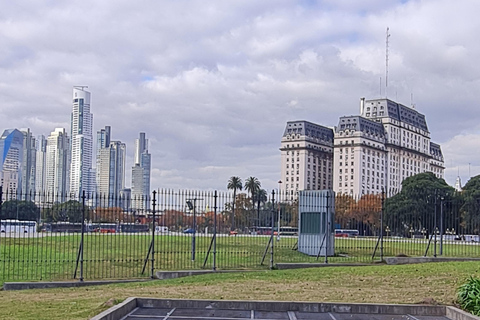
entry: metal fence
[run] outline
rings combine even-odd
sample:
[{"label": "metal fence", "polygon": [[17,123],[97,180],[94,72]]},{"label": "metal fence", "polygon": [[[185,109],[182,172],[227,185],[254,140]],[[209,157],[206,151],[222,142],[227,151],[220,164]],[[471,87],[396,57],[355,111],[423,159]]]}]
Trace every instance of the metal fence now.
[{"label": "metal fence", "polygon": [[1,220],[0,247],[0,281],[88,279],[115,279],[155,277],[155,271],[168,270],[219,269],[273,269],[277,263],[339,262],[362,263],[379,261],[388,256],[425,256],[478,257],[480,252],[479,236],[480,226],[478,202],[470,202],[459,194],[449,196],[437,194],[417,194],[415,199],[387,198],[384,194],[368,195],[358,198],[338,194],[330,203],[336,210],[331,232],[334,236],[334,253],[308,255],[298,251],[298,234],[303,232],[298,225],[298,201],[285,201],[286,196],[273,191],[265,197],[253,197],[247,193],[236,194],[235,201],[231,192],[158,190],[140,199],[126,197],[107,197],[85,194],[79,197],[41,193],[25,195],[9,194],[0,188],[0,216]]}]

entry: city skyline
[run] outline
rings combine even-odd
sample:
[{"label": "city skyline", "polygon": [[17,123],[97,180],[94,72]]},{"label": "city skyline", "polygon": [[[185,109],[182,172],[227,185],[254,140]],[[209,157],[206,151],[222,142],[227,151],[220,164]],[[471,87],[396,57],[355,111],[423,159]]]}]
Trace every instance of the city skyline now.
[{"label": "city skyline", "polygon": [[[432,140],[442,145],[446,165],[445,178],[451,186],[460,174],[463,183],[480,172],[480,156],[475,152],[480,146],[480,125],[476,95],[480,70],[474,62],[480,51],[480,45],[476,43],[476,21],[474,13],[480,9],[480,3],[463,0],[458,5],[445,0],[426,0],[370,1],[358,3],[322,1],[280,2],[267,0],[261,3],[250,1],[208,4],[198,1],[132,4],[123,0],[115,4],[83,3],[38,3],[26,5],[6,3],[0,16],[0,36],[4,49],[0,55],[0,128],[30,128],[35,135],[47,135],[55,128],[69,128],[70,87],[88,84],[95,116],[93,133],[107,125],[115,129],[116,138],[127,144],[126,168],[134,165],[133,144],[139,132],[147,132],[153,157],[151,187],[202,189],[224,189],[230,176],[257,176],[265,188],[272,189],[278,186],[280,161],[278,136],[283,132],[286,121],[304,119],[317,123],[336,124],[338,114],[348,115],[357,105],[358,97],[389,98],[407,106],[415,105],[418,111],[428,115]],[[388,89],[386,85],[386,27],[389,31]],[[72,24],[76,17],[93,13],[88,24]],[[444,17],[456,22],[447,27]],[[128,169],[126,180],[131,180]]]}]

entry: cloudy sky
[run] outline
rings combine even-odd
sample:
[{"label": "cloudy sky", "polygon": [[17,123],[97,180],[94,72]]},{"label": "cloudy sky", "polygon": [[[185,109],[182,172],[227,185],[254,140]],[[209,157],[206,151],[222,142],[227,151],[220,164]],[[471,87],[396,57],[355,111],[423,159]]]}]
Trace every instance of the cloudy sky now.
[{"label": "cloudy sky", "polygon": [[[134,141],[141,131],[146,132],[152,157],[152,187],[180,189],[225,189],[229,176],[258,177],[266,189],[275,188],[280,177],[280,141],[287,120],[305,120],[334,127],[342,115],[358,114],[360,98],[388,97],[405,105],[415,104],[417,110],[425,114],[433,142],[441,143],[446,165],[445,179],[452,185],[459,172],[463,182],[480,173],[480,114],[479,109],[480,69],[479,58],[480,1],[470,0],[365,0],[361,1],[331,0],[315,1],[257,0],[201,1],[189,0],[139,1],[104,1],[0,0],[0,129],[29,127],[35,135],[48,135],[56,126],[69,129],[73,85],[87,85],[92,95],[91,109],[94,115],[94,132],[110,124],[113,138],[127,143],[127,169],[133,162]],[[388,87],[385,91],[386,28],[390,27]],[[131,183],[127,173],[127,187]]]}]

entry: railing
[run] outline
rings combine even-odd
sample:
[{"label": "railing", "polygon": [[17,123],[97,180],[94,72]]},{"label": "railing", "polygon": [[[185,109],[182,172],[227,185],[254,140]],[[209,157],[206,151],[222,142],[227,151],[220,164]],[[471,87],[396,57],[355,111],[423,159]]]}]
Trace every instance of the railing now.
[{"label": "railing", "polygon": [[[22,195],[10,194],[0,189],[0,215],[2,222],[0,237],[0,281],[88,279],[115,279],[155,277],[155,272],[163,270],[222,269],[271,269],[278,263],[312,262],[345,263],[361,263],[377,261],[389,256],[421,256],[478,257],[480,253],[479,219],[468,211],[463,202],[455,198],[444,198],[419,195],[419,202],[398,203],[381,194],[364,196],[358,199],[348,196],[338,195],[328,204],[335,212],[334,222],[329,223],[333,244],[322,238],[314,245],[319,248],[318,254],[304,254],[297,249],[302,230],[299,225],[298,201],[284,201],[287,197],[272,191],[265,201],[251,201],[250,194],[238,193],[235,200],[230,192],[158,190],[140,199],[83,194],[77,198],[64,195],[36,194]],[[30,221],[30,229],[24,229],[15,222]],[[321,250],[326,245],[333,245],[335,251]]]}]

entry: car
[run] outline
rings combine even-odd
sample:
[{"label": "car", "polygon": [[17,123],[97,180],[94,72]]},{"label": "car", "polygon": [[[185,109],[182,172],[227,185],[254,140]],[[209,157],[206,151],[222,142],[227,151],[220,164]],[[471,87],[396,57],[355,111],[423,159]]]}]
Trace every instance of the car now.
[{"label": "car", "polygon": [[187,228],[183,230],[183,233],[191,234],[195,233],[195,229],[191,228]]}]

